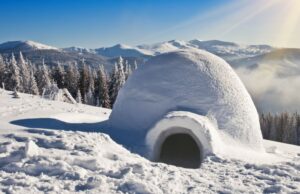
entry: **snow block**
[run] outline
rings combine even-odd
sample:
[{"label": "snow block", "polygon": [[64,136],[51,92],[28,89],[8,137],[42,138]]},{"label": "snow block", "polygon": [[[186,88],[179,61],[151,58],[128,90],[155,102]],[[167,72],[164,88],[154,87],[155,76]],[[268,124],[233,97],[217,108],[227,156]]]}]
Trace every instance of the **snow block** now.
[{"label": "snow block", "polygon": [[[177,133],[188,133],[202,149],[202,154],[221,152],[225,145],[240,146],[258,151],[263,151],[262,136],[257,111],[249,94],[241,81],[230,65],[222,59],[208,52],[191,49],[186,49],[158,55],[139,67],[128,80],[125,85],[120,91],[110,117],[109,121],[113,129],[125,132],[132,138],[137,134],[143,134],[144,138],[137,136],[139,144],[144,144],[146,148],[143,154],[155,160],[159,152],[157,150],[167,136]],[[135,145],[126,145],[130,147]]]}]

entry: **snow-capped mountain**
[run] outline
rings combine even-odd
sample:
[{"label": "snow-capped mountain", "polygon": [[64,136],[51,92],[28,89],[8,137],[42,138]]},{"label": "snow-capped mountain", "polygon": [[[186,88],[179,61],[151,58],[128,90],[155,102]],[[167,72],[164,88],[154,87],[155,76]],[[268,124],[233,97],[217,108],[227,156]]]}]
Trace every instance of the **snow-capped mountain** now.
[{"label": "snow-capped mountain", "polygon": [[217,55],[227,60],[232,60],[247,57],[251,57],[264,54],[276,49],[268,45],[244,45],[231,42],[220,41],[218,40],[203,41],[196,39],[194,39],[189,41],[175,40],[168,41],[151,44],[143,44],[133,47],[126,45],[120,44],[110,47],[101,48],[95,49],[98,54],[109,57],[116,57],[120,56],[127,57],[147,57],[156,55],[177,50],[182,49],[192,48],[205,50],[212,53]]},{"label": "snow-capped mountain", "polygon": [[72,47],[64,48],[62,49],[67,52],[71,52],[86,53],[91,53],[95,54],[95,50],[93,49],[83,48],[85,47],[72,46]]},{"label": "snow-capped mountain", "polygon": [[238,58],[251,57],[271,52],[274,48],[268,45],[243,45],[231,42],[220,41],[218,40],[202,41],[196,39],[188,41],[188,45],[192,47],[202,49],[222,57],[227,60],[230,60]]},{"label": "snow-capped mountain", "polygon": [[129,57],[137,57],[148,58],[153,55],[152,52],[145,49],[143,49],[122,44],[117,44],[117,45],[110,47],[104,47],[96,49],[95,50],[97,54],[108,57],[116,57],[120,56]]},{"label": "snow-capped mountain", "polygon": [[41,64],[43,60],[47,65],[54,65],[58,62],[65,64],[76,62],[80,65],[83,58],[84,58],[86,63],[92,66],[97,66],[101,64],[105,65],[109,70],[111,66],[110,62],[104,57],[95,53],[90,49],[88,49],[72,47],[68,49],[60,49],[55,47],[32,41],[10,41],[0,44],[0,54],[5,55],[3,56],[9,57],[13,52],[17,57],[19,52],[22,52],[24,56],[35,64]]},{"label": "snow-capped mountain", "polygon": [[171,40],[171,41],[164,42],[152,44],[148,44],[138,45],[137,47],[144,50],[148,50],[150,52],[154,54],[152,55],[157,55],[163,53],[174,51],[180,49],[190,48],[191,46],[189,45],[184,41],[175,40]]},{"label": "snow-capped mountain", "polygon": [[21,52],[27,51],[44,50],[59,50],[58,48],[51,46],[50,46],[40,43],[28,40],[26,41],[10,41],[0,44],[0,52],[12,52],[23,51]]}]

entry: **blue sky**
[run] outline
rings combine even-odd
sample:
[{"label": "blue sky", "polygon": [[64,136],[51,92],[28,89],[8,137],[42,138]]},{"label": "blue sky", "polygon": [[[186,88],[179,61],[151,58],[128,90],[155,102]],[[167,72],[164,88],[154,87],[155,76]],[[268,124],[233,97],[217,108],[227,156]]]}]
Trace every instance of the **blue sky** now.
[{"label": "blue sky", "polygon": [[[263,22],[267,22],[275,25],[282,20],[273,19],[264,13],[265,9],[259,13],[251,14],[262,6],[248,2],[264,2],[267,0],[204,0],[206,1],[198,0],[0,0],[0,26],[0,42],[11,40],[32,40],[59,47],[65,47],[74,45],[92,48],[104,46],[109,46],[119,43],[123,43],[133,45],[144,43],[150,43],[175,39],[187,40],[196,38],[201,39],[220,39],[240,42],[243,43],[261,43],[276,44],[273,40],[276,34],[270,34],[270,30],[266,28]],[[298,46],[298,42],[293,41],[285,44],[288,46]],[[258,16],[265,19],[261,21]],[[245,18],[245,21],[240,19]]]}]

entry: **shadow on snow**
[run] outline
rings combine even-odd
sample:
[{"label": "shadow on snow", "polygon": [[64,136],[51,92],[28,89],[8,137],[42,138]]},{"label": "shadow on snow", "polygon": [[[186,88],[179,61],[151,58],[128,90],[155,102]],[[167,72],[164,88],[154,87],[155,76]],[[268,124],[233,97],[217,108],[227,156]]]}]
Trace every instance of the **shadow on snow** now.
[{"label": "shadow on snow", "polygon": [[107,121],[105,121],[94,123],[70,123],[62,121],[57,119],[51,118],[32,118],[30,119],[24,119],[16,120],[9,122],[12,124],[30,128],[55,129],[54,130],[76,131],[93,132],[99,132],[106,131],[103,129],[107,128]]}]

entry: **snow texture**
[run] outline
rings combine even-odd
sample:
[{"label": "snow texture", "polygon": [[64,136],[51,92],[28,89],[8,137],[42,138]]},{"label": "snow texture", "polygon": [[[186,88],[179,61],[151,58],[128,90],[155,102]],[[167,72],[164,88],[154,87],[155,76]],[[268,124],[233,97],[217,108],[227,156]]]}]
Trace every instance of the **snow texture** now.
[{"label": "snow texture", "polygon": [[[20,93],[20,99],[13,98],[12,93],[0,90],[0,193],[12,193],[16,194],[33,193],[37,194],[42,193],[138,193],[142,194],[153,193],[157,194],[168,193],[300,193],[300,147],[268,141],[264,141],[264,146],[270,155],[282,158],[280,162],[268,159],[268,164],[245,161],[210,155],[204,158],[202,163],[201,168],[192,170],[159,163],[154,163],[130,152],[112,140],[108,135],[101,133],[104,127],[100,122],[106,122],[111,110],[83,105],[76,105],[65,103],[45,100],[38,97]],[[122,138],[129,138],[128,134]]]},{"label": "snow texture", "polygon": [[[155,129],[154,125],[162,119],[164,123],[171,122],[174,115],[164,117],[169,113],[175,111],[181,111],[175,116],[179,119],[187,118],[185,123],[189,123],[189,120],[194,120],[198,125],[191,126],[187,125],[178,127],[189,129],[193,134],[197,136],[195,133],[202,133],[206,134],[205,138],[209,141],[210,147],[218,142],[218,146],[206,148],[216,154],[213,150],[224,145],[228,145],[248,148],[258,151],[263,151],[261,131],[257,112],[251,98],[243,84],[233,70],[225,61],[218,57],[205,51],[201,51],[193,49],[186,49],[163,54],[150,59],[146,64],[141,66],[129,79],[121,90],[119,94],[110,118],[110,123],[113,128],[131,136],[137,136],[131,139],[143,139],[139,142],[129,142],[129,144],[141,144],[139,145],[147,144],[145,148],[150,150],[150,155],[153,150],[151,145],[155,144],[156,138],[152,139],[145,143],[145,137],[153,126],[155,133],[162,132],[167,129],[163,128]],[[214,139],[208,140],[212,135]],[[197,138],[201,141],[201,135]],[[201,117],[194,116],[194,114],[201,116]],[[221,144],[218,139],[221,139]]]}]

